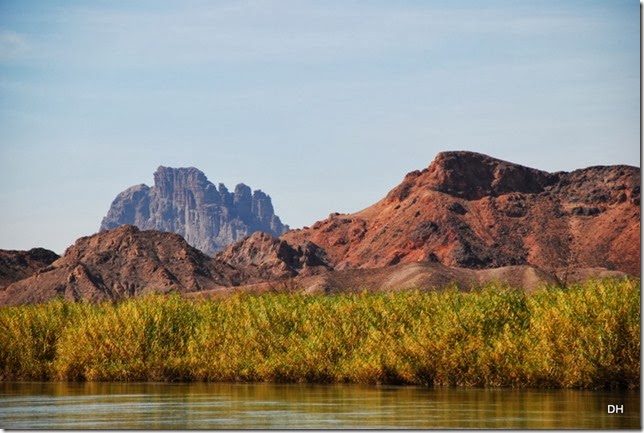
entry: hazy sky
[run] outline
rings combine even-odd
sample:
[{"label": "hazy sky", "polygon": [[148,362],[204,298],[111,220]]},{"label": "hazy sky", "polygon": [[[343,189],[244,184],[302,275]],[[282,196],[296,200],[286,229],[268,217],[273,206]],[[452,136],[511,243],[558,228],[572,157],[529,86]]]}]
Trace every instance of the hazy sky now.
[{"label": "hazy sky", "polygon": [[152,175],[159,165],[199,167],[213,183],[224,182],[231,190],[239,181],[270,194],[277,214],[292,227],[310,225],[334,212],[355,212],[379,200],[410,171],[426,167],[442,150],[471,150],[548,171],[571,170],[593,165],[640,164],[639,3],[635,1],[430,1],[328,1],[16,1],[0,0],[0,249],[27,249],[39,245],[61,253],[79,237],[95,233],[116,194],[138,183],[153,184]]}]

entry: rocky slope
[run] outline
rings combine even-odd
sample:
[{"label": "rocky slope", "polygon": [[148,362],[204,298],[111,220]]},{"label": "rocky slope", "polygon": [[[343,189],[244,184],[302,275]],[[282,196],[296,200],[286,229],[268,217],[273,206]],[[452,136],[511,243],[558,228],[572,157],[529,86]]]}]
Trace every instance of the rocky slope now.
[{"label": "rocky slope", "polygon": [[444,152],[437,155],[428,168],[410,173],[383,199],[362,211],[349,215],[334,214],[308,228],[288,232],[279,238],[295,249],[311,242],[325,253],[325,264],[336,269],[375,268],[403,263],[426,262],[455,267],[478,269],[528,265],[556,273],[561,278],[575,268],[603,268],[640,276],[640,169],[629,166],[592,167],[569,172],[548,173],[472,152]]},{"label": "rocky slope", "polygon": [[306,241],[296,247],[292,247],[285,241],[262,232],[258,232],[243,240],[227,247],[216,256],[217,260],[235,267],[240,273],[240,280],[243,284],[247,284],[270,280],[284,279],[298,275],[310,275],[332,270],[325,252],[314,243]]},{"label": "rocky slope", "polygon": [[[355,293],[370,292],[387,292],[414,289],[427,291],[455,287],[464,292],[489,283],[502,283],[512,287],[519,287],[530,293],[545,285],[555,285],[561,283],[554,274],[528,265],[509,266],[489,269],[473,269],[445,266],[438,263],[415,262],[375,268],[359,268],[339,270],[320,269],[314,273],[302,273],[294,277],[261,281],[248,281],[238,286],[202,292],[190,292],[187,296],[206,298],[243,291],[254,293],[275,292],[317,294]],[[624,278],[628,274],[618,271],[613,271],[602,268],[578,268],[570,272],[567,283],[581,282],[591,278],[600,278],[611,277]]]},{"label": "rocky slope", "polygon": [[248,186],[239,183],[232,194],[222,183],[218,188],[208,180],[202,172],[195,168],[173,168],[160,166],[154,174],[154,186],[140,185],[131,187],[119,194],[113,202],[100,227],[101,232],[128,224],[142,228],[176,233],[185,238],[188,243],[206,253],[211,254],[244,237],[258,231],[262,231],[277,236],[281,235],[289,228],[275,215],[270,196],[259,190],[252,192]]},{"label": "rocky slope", "polygon": [[8,250],[0,250],[0,290],[10,284],[28,277],[34,274],[40,269],[49,265],[60,257],[52,251],[42,248],[34,248],[28,251]]},{"label": "rocky slope", "polygon": [[239,283],[238,274],[233,268],[210,257],[186,243],[178,234],[154,231],[142,231],[133,226],[123,226],[110,231],[79,239],[67,250],[63,256],[46,267],[40,269],[33,275],[10,285],[0,292],[0,305],[9,305],[40,302],[59,296],[69,300],[82,299],[92,301],[117,300],[154,291],[163,293],[171,291],[185,292],[215,289]]}]

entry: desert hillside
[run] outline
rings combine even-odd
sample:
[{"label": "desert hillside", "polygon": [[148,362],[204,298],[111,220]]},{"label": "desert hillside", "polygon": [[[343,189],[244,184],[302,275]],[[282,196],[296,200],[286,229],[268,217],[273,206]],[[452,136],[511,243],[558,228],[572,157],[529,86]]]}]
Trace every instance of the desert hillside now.
[{"label": "desert hillside", "polygon": [[0,291],[0,305],[42,302],[58,296],[68,300],[87,300],[92,301],[117,300],[140,295],[153,291],[164,293],[172,291],[183,293],[211,289],[238,284],[237,271],[225,264],[221,263],[189,245],[180,235],[148,230],[142,231],[133,226],[122,226],[116,229],[78,239],[61,258],[42,268],[29,277],[18,281]]},{"label": "desert hillside", "polygon": [[[72,300],[116,300],[156,291],[210,296],[238,291],[303,291],[309,293],[333,293],[360,290],[388,291],[415,288],[431,290],[455,284],[464,290],[495,280],[530,290],[545,284],[560,284],[600,276],[640,276],[640,169],[632,166],[596,166],[569,172],[550,173],[470,152],[442,152],[424,170],[411,172],[381,200],[356,214],[333,214],[307,228],[288,231],[279,237],[259,231],[225,247],[213,257],[193,247],[182,236],[166,231],[142,230],[130,224],[78,239],[61,258],[40,248],[25,252],[3,252],[0,256],[0,274],[4,288],[0,289],[0,305],[42,302],[57,296]],[[247,209],[254,209],[248,188],[244,196]],[[190,174],[205,185],[205,176],[192,169]]]},{"label": "desert hillside", "polygon": [[380,201],[355,214],[333,214],[305,229],[289,231],[280,238],[294,247],[310,241],[324,250],[331,266],[337,269],[382,267],[399,263],[434,262],[449,266],[479,269],[518,265],[529,265],[550,271],[566,269],[600,267],[640,276],[640,168],[628,166],[596,166],[569,172],[550,173],[470,152],[443,152],[425,169],[410,173]]}]

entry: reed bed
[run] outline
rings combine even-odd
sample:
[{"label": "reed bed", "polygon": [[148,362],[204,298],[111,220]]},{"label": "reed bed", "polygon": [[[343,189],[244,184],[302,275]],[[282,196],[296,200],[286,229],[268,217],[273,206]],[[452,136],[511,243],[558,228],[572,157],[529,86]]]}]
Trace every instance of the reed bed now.
[{"label": "reed bed", "polygon": [[397,384],[444,386],[581,388],[640,388],[640,281],[632,279],[592,280],[565,288],[548,287],[527,296],[523,291],[494,283],[468,293],[452,289],[438,292],[413,290],[378,294],[371,293],[318,296],[299,294],[238,294],[215,300],[186,299],[178,295],[151,295],[114,304],[69,303],[59,300],[39,305],[0,308],[0,380],[145,381],[247,381]]}]

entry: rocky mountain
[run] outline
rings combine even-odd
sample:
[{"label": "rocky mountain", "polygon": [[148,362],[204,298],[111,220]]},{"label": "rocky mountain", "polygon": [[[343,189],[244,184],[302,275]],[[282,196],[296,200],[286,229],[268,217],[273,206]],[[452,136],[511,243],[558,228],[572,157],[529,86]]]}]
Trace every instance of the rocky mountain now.
[{"label": "rocky mountain", "polygon": [[34,274],[40,269],[49,265],[60,257],[52,251],[42,248],[34,248],[27,251],[11,250],[0,250],[0,290],[10,284],[28,277]]},{"label": "rocky mountain", "polygon": [[[229,235],[241,236],[248,227],[279,222],[265,196],[240,185],[232,195],[221,184],[218,190],[197,169],[159,169],[155,175],[155,187],[132,187],[118,197],[103,225],[106,231],[77,240],[59,260],[43,251],[0,253],[0,270],[13,269],[9,283],[19,276],[17,268],[27,277],[0,289],[0,305],[41,302],[59,295],[67,299],[116,300],[153,291],[166,292],[174,290],[189,296],[210,296],[242,291],[303,291],[307,293],[328,293],[369,290],[386,291],[413,288],[431,290],[455,283],[464,290],[489,281],[500,281],[531,290],[545,283],[581,281],[590,277],[640,275],[640,168],[628,166],[596,166],[568,172],[549,173],[472,152],[443,152],[425,169],[410,173],[379,202],[355,214],[335,214],[306,228],[286,232],[278,237],[261,231],[250,234],[211,257],[188,244],[180,235],[166,232],[183,228],[194,242],[209,229]],[[142,230],[130,225],[110,229],[112,222],[134,219],[167,231]]]},{"label": "rocky mountain", "polygon": [[176,233],[184,237],[189,244],[208,254],[213,254],[226,246],[255,232],[260,231],[276,236],[283,234],[288,229],[274,212],[270,196],[259,190],[252,192],[250,187],[239,183],[232,194],[221,182],[217,187],[207,179],[203,172],[195,168],[173,168],[160,166],[154,174],[154,185],[150,187],[143,184],[131,187],[120,193],[113,202],[100,227],[101,232],[125,225],[134,225],[145,230],[156,230]]},{"label": "rocky mountain", "polygon": [[[61,257],[27,277],[0,289],[0,305],[15,305],[45,302],[57,297],[72,301],[117,301],[153,292],[160,293],[177,292],[190,297],[209,297],[225,295],[241,291],[259,293],[269,291],[323,294],[371,291],[392,291],[409,289],[434,290],[454,285],[465,291],[491,281],[500,281],[530,291],[542,285],[555,283],[558,279],[551,273],[528,265],[476,270],[425,262],[407,263],[375,268],[359,268],[335,270],[329,265],[324,251],[310,242],[303,248],[294,248],[282,240],[260,232],[252,235],[244,241],[228,247],[215,258],[208,256],[190,245],[177,234],[149,230],[143,231],[134,226],[126,225],[115,229],[79,239]],[[590,277],[625,276],[622,272],[598,268],[586,269],[574,269],[568,281],[579,281]],[[223,261],[226,256],[231,262]]]},{"label": "rocky mountain", "polygon": [[240,283],[237,271],[228,265],[210,257],[188,244],[180,235],[156,231],[141,231],[137,227],[126,225],[119,228],[79,239],[58,259],[29,277],[9,285],[0,292],[0,305],[6,305],[41,302],[60,296],[68,300],[82,299],[92,301],[117,300],[154,291],[163,293],[173,291],[184,293],[192,291],[211,290]]},{"label": "rocky mountain", "polygon": [[312,243],[324,253],[326,265],[335,269],[377,268],[402,263],[426,262],[461,268],[484,269],[528,265],[552,272],[562,279],[576,268],[603,268],[640,276],[640,168],[628,166],[596,166],[569,172],[549,173],[476,153],[462,152],[440,152],[428,168],[407,174],[402,182],[377,203],[355,214],[334,214],[310,227],[287,232],[279,238],[294,249]]}]

